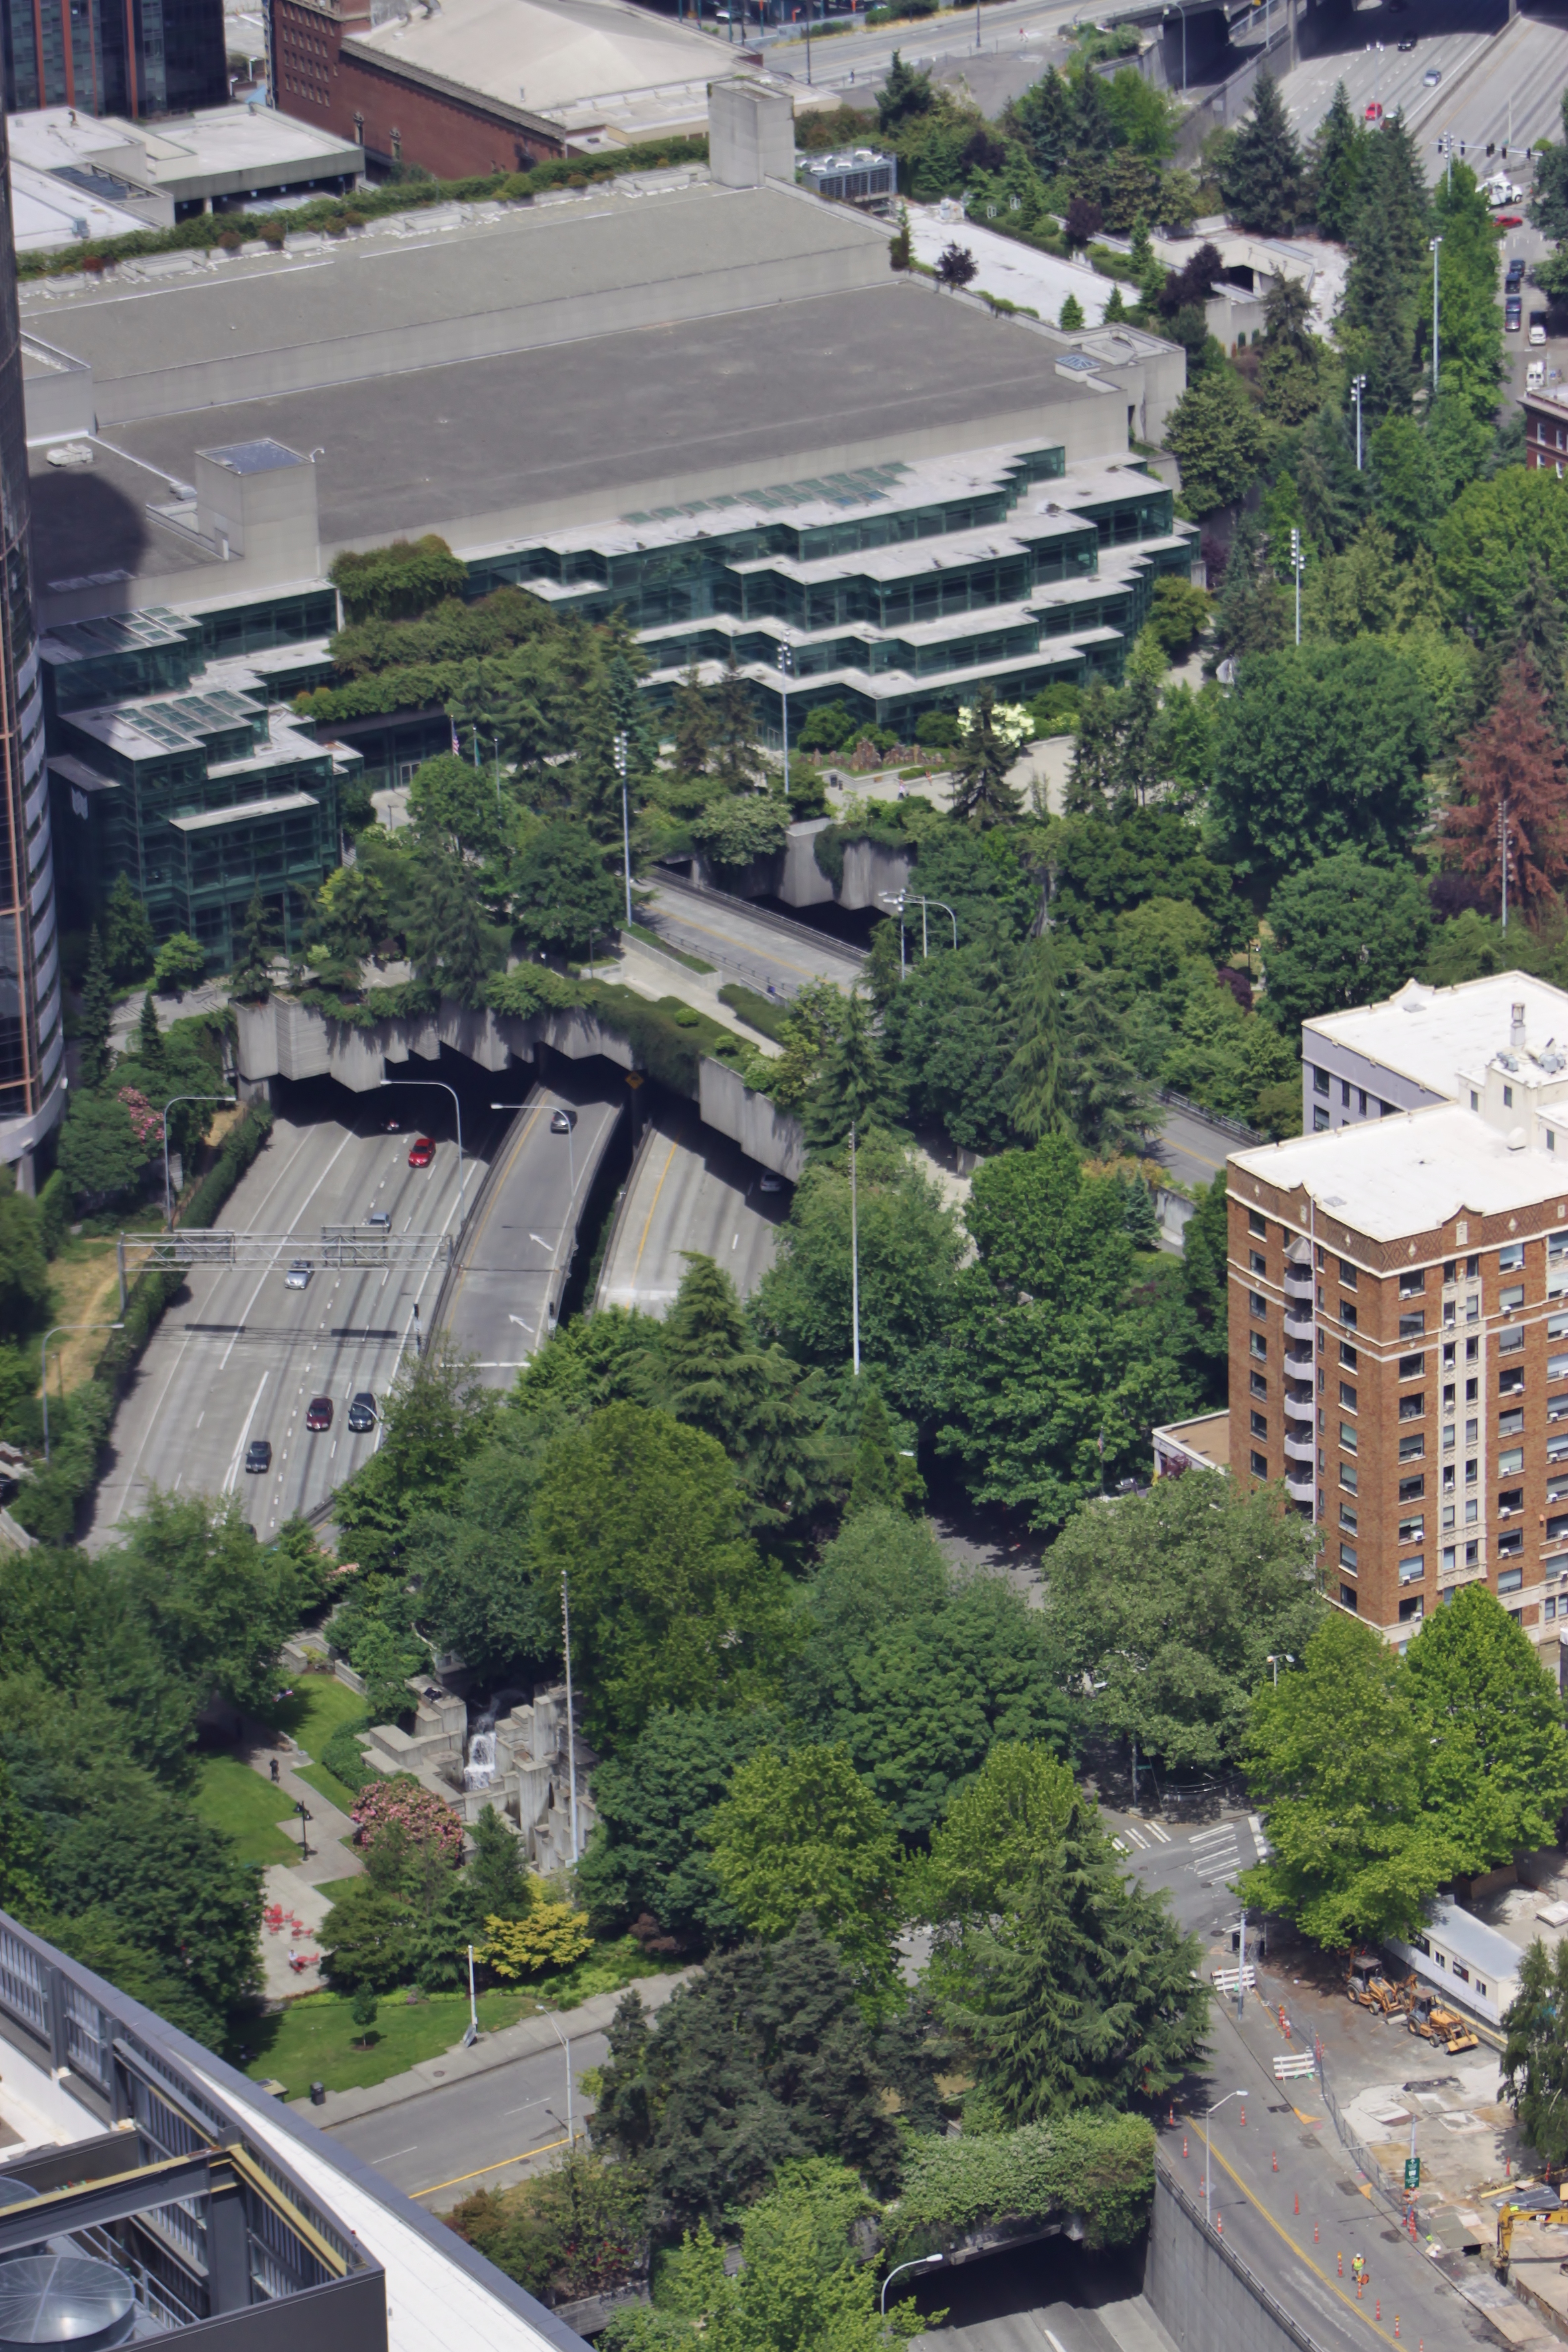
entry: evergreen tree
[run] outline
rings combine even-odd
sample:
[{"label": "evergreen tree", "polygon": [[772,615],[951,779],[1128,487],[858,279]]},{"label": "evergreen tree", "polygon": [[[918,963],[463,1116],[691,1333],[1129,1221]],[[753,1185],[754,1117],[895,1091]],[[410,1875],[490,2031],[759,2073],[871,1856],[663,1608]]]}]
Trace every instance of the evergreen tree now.
[{"label": "evergreen tree", "polygon": [[463,1874],[463,1885],[478,1921],[492,1916],[509,1920],[524,1918],[534,1906],[535,1888],[528,1869],[524,1846],[492,1804],[485,1804],[472,1828],[473,1853]]},{"label": "evergreen tree", "polygon": [[281,942],[276,919],[258,881],[253,890],[236,940],[237,957],[230,984],[232,995],[242,1000],[264,999],[270,990],[273,964]]},{"label": "evergreen tree", "polygon": [[1055,179],[1064,162],[1072,142],[1072,103],[1067,83],[1054,66],[1013,103],[1006,113],[1009,125],[1020,133],[1036,169],[1044,180]]},{"label": "evergreen tree", "polygon": [[1114,282],[1102,316],[1102,323],[1120,323],[1125,321],[1129,314],[1119,282]]},{"label": "evergreen tree", "polygon": [[1568,646],[1563,604],[1547,569],[1538,556],[1531,555],[1526,582],[1515,606],[1515,653],[1527,658],[1536,672],[1548,717],[1559,740],[1568,741],[1568,676],[1565,672]]},{"label": "evergreen tree", "polygon": [[153,968],[155,950],[152,922],[127,874],[121,872],[110,889],[103,916],[104,950],[111,979],[120,985],[146,977]]},{"label": "evergreen tree", "polygon": [[143,1069],[152,1076],[161,1076],[164,1063],[164,1041],[159,1025],[153,992],[150,990],[144,995],[140,1017],[135,1054]]},{"label": "evergreen tree", "polygon": [[1063,1097],[1064,1083],[1058,984],[1047,941],[1033,941],[1024,958],[1016,996],[1017,1044],[1007,1073],[1012,1091],[1010,1120],[1015,1131],[1033,1144],[1043,1136],[1064,1131],[1068,1124]]},{"label": "evergreen tree", "polygon": [[1203,2048],[1208,2020],[1208,1989],[1200,1981],[1201,1948],[1170,1916],[1167,1896],[1152,1895],[1135,1879],[1126,1878],[1092,1805],[1075,1799],[1057,1853],[1032,1871],[1017,1908],[993,1930],[973,1929],[965,1936],[944,2010],[977,2051],[982,2083],[1016,2126],[1087,2107],[1129,2108],[1165,2099]]},{"label": "evergreen tree", "polygon": [[1116,698],[1117,744],[1116,765],[1118,813],[1147,803],[1161,784],[1161,679],[1166,667],[1164,655],[1149,632],[1140,633],[1128,661],[1126,683]]},{"label": "evergreen tree", "polygon": [[88,1090],[99,1085],[107,1068],[112,1003],[112,992],[108,964],[99,929],[95,923],[89,933],[88,961],[79,1002],[78,1086]]},{"label": "evergreen tree", "polygon": [[1064,1093],[1072,1128],[1085,1149],[1099,1160],[1145,1150],[1150,1129],[1157,1125],[1148,1090],[1125,1051],[1123,1022],[1107,992],[1106,975],[1087,968],[1079,972],[1067,1002],[1064,1027]]},{"label": "evergreen tree", "polygon": [[900,52],[895,49],[886,79],[876,99],[879,131],[885,134],[910,118],[929,112],[936,101],[929,73],[921,72],[905,64]]},{"label": "evergreen tree", "polygon": [[1547,707],[1533,664],[1522,654],[1507,666],[1496,708],[1463,740],[1457,766],[1466,801],[1446,811],[1443,835],[1461,870],[1475,878],[1488,909],[1500,908],[1502,882],[1500,829],[1505,803],[1509,838],[1509,898],[1511,912],[1533,924],[1556,908],[1568,874],[1568,759],[1550,724]]},{"label": "evergreen tree", "polygon": [[1426,260],[1426,208],[1424,188],[1411,189],[1407,138],[1386,124],[1369,140],[1361,204],[1352,238],[1352,257],[1340,318],[1340,334],[1352,370],[1367,376],[1363,412],[1369,421],[1408,411],[1416,378],[1418,334],[1424,327],[1423,292]]},{"label": "evergreen tree", "polygon": [[765,1382],[764,1360],[750,1342],[740,1297],[731,1278],[710,1256],[686,1251],[686,1271],[674,1306],[665,1324],[659,1352],[669,1407],[676,1416],[715,1437],[733,1461],[740,1458],[748,1429],[755,1418]]},{"label": "evergreen tree", "polygon": [[964,716],[968,722],[953,756],[951,814],[954,818],[970,821],[982,829],[1016,818],[1020,808],[1019,797],[1007,782],[1007,773],[1016,755],[1015,749],[1000,737],[994,723],[995,698],[990,686],[984,686]]},{"label": "evergreen tree", "polygon": [[731,647],[730,658],[711,698],[713,732],[710,768],[728,791],[738,793],[752,791],[756,782],[759,762],[755,741],[755,714],[750,685],[737,667]]},{"label": "evergreen tree", "polygon": [[1254,89],[1250,109],[1229,140],[1221,173],[1222,191],[1227,210],[1242,226],[1265,236],[1287,235],[1295,227],[1304,207],[1305,174],[1300,146],[1273,78],[1260,72]]},{"label": "evergreen tree", "polygon": [[900,1451],[879,1391],[868,1383],[865,1388],[850,1493],[845,1510],[845,1522],[865,1510],[879,1507],[917,1511],[924,1498],[924,1486],[913,1459]]},{"label": "evergreen tree", "polygon": [[853,1125],[862,1141],[869,1127],[887,1124],[894,1115],[897,1093],[882,1059],[868,1002],[856,992],[847,999],[839,1031],[826,1045],[802,1109],[807,1139],[814,1147],[836,1147],[843,1142]]},{"label": "evergreen tree", "polygon": [[428,990],[472,1007],[481,1003],[484,980],[494,963],[487,939],[478,869],[465,860],[443,851],[432,850],[420,853],[417,912],[407,927],[408,950],[419,980]]},{"label": "evergreen tree", "polygon": [[1064,795],[1064,807],[1068,815],[1107,814],[1117,787],[1119,766],[1115,698],[1110,689],[1097,677],[1085,691],[1079,706],[1073,758]]},{"label": "evergreen tree", "polygon": [[1063,332],[1076,332],[1083,330],[1085,320],[1083,310],[1076,296],[1069,292],[1062,304],[1058,319],[1059,327]]},{"label": "evergreen tree", "polygon": [[1289,604],[1265,559],[1265,541],[1257,516],[1244,512],[1231,543],[1215,614],[1215,635],[1218,651],[1231,659],[1251,653],[1277,650],[1287,643],[1290,625]]},{"label": "evergreen tree", "polygon": [[1558,1943],[1553,1953],[1538,1935],[1525,1950],[1518,1973],[1518,1992],[1503,2021],[1506,2037],[1500,2072],[1523,2138],[1546,2164],[1561,2167],[1568,2158],[1568,1939]]},{"label": "evergreen tree", "polygon": [[1348,242],[1355,227],[1368,135],[1363,122],[1352,111],[1343,80],[1337,83],[1331,107],[1314,139],[1311,166],[1311,194],[1319,234],[1342,243]]}]

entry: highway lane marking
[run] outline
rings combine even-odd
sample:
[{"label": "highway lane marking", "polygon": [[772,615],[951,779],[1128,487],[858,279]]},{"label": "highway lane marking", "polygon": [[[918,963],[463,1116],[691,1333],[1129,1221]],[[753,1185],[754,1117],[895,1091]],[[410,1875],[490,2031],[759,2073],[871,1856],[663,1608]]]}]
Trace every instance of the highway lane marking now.
[{"label": "highway lane marking", "polygon": [[1190,2127],[1205,2145],[1211,2161],[1217,2161],[1247,2201],[1293,2251],[1306,2266],[1352,2314],[1364,2321],[1372,2334],[1382,2338],[1386,2333],[1352,2297],[1348,2296],[1274,2216],[1269,2212],[1226,2158],[1212,2148],[1206,2129],[1194,2122]]},{"label": "highway lane marking", "polygon": [[264,1371],[262,1375],[237,1444],[222,1490],[226,1494],[232,1492],[239,1473],[239,1465],[249,1437],[249,1433],[264,1389],[270,1375],[269,1371]]},{"label": "highway lane marking", "polygon": [[[235,1332],[218,1369],[220,1374],[226,1369],[249,1315],[270,1273],[275,1269],[281,1249],[281,1243],[258,1283],[240,1318]],[[351,1131],[345,1133],[342,1141],[318,1180],[300,1204],[300,1213],[309,1205],[350,1142],[356,1139]]]},{"label": "highway lane marking", "polygon": [[684,1128],[673,1139],[652,1197],[634,1264],[631,1283],[634,1291],[650,1232],[652,1221],[659,1195],[676,1153],[681,1147],[684,1138]]},{"label": "highway lane marking", "polygon": [[510,2164],[531,2160],[536,2157],[567,2145],[567,2139],[563,2139],[504,2158],[469,2173],[425,2188],[405,2192],[416,2197],[437,2194],[441,2190],[481,2178],[488,2172],[502,2168]]}]

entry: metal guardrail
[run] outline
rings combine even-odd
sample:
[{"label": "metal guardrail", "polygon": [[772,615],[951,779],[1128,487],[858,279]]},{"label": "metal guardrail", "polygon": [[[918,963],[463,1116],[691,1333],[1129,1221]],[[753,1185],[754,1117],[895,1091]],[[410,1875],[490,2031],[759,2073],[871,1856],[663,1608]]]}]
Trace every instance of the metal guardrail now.
[{"label": "metal guardrail", "polygon": [[657,884],[693,901],[710,903],[733,912],[795,941],[841,956],[845,961],[859,965],[867,961],[868,951],[797,921],[734,895],[710,887],[700,886],[661,866],[658,872]]},{"label": "metal guardrail", "polygon": [[1243,1144],[1253,1147],[1264,1145],[1272,1139],[1244,1123],[1213,1112],[1188,1097],[1171,1088],[1154,1089],[1155,1099],[1168,1107],[1184,1110],[1205,1124],[1235,1138]]},{"label": "metal guardrail", "polygon": [[1216,2254],[1279,2328],[1301,2352],[1322,2352],[1322,2348],[1300,2326],[1211,2224],[1156,2153],[1157,2183],[1174,2200],[1191,2224],[1198,2231],[1210,2251]]}]

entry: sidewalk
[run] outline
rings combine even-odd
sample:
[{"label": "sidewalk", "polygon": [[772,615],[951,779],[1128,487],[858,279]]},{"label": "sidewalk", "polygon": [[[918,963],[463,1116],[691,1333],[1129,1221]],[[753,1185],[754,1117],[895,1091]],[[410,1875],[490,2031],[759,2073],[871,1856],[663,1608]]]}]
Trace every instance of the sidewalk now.
[{"label": "sidewalk", "polygon": [[678,1988],[700,1972],[693,1969],[638,1980],[615,1992],[593,1997],[570,2011],[535,2016],[481,2038],[468,2050],[459,2046],[374,2086],[327,2094],[322,2105],[312,2105],[308,2096],[289,2103],[293,2110],[325,2128],[404,2104],[438,2087],[443,2088],[561,2046],[552,2018],[556,2016],[568,2042],[606,2032],[626,1992],[637,1990],[650,2011],[665,2005]]},{"label": "sidewalk", "polygon": [[[270,1763],[278,1761],[277,1785],[293,1802],[303,1801],[310,1816],[307,1830],[310,1846],[309,1857],[283,1866],[311,1886],[362,1874],[363,1864],[354,1846],[355,1824],[347,1814],[300,1777],[296,1764],[311,1760],[291,1743],[247,1745],[244,1759],[265,1779],[270,1778]],[[284,1828],[284,1834],[298,1838],[300,1826],[298,1816]]]}]

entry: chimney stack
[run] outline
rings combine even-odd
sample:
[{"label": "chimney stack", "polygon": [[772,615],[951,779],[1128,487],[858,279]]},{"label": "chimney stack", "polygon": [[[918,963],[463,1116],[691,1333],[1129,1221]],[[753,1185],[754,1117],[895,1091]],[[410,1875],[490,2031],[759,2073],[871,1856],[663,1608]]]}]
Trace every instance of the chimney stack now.
[{"label": "chimney stack", "polygon": [[1526,1024],[1525,1017],[1526,1010],[1524,1003],[1515,1002],[1510,1006],[1510,1046],[1516,1049],[1523,1047],[1525,1042]]}]

